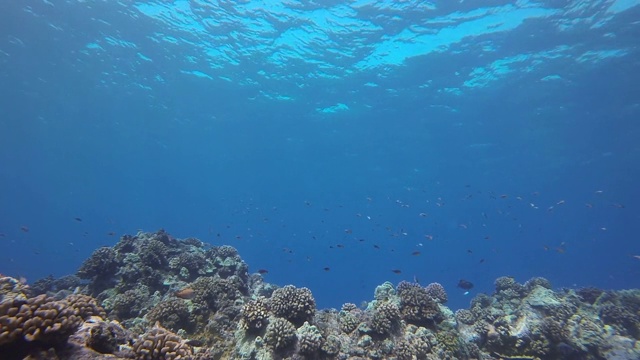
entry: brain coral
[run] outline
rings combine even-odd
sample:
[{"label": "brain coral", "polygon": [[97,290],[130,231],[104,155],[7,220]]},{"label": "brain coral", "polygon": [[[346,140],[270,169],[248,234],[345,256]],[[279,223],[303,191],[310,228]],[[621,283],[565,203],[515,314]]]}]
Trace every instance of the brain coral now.
[{"label": "brain coral", "polygon": [[297,325],[300,325],[313,317],[316,307],[315,300],[312,295],[311,291],[307,288],[297,288],[291,285],[286,286],[275,290],[272,295],[269,302],[269,306],[272,312],[277,316],[283,317]]},{"label": "brain coral", "polygon": [[144,334],[134,343],[133,348],[137,360],[156,360],[161,359],[165,360],[182,359],[191,359],[192,351],[190,346],[186,344],[184,340],[179,336],[163,328],[156,324],[156,326]]},{"label": "brain coral", "polygon": [[293,344],[296,338],[296,328],[292,323],[285,319],[277,317],[272,317],[269,321],[264,338],[265,343],[271,347],[274,351],[282,350]]},{"label": "brain coral", "polygon": [[400,293],[400,311],[403,319],[410,323],[418,325],[424,324],[433,321],[440,321],[440,311],[437,302],[427,293],[426,289],[419,287],[412,287]]}]

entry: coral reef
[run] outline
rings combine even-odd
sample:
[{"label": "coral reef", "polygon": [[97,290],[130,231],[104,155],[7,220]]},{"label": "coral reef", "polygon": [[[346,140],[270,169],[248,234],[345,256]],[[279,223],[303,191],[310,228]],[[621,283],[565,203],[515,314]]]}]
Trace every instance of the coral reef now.
[{"label": "coral reef", "polygon": [[98,249],[82,264],[76,275],[56,279],[48,277],[34,283],[32,288],[11,277],[0,277],[0,353],[3,359],[39,358],[44,359],[218,359],[243,360],[272,359],[395,359],[399,360],[472,359],[591,359],[640,359],[640,290],[608,291],[592,288],[555,290],[545,278],[533,278],[521,284],[512,277],[496,278],[494,294],[478,294],[467,309],[458,309],[455,313],[445,306],[448,297],[444,287],[436,282],[426,285],[402,281],[395,287],[389,281],[376,287],[371,301],[360,307],[346,302],[341,309],[318,310],[311,290],[288,285],[281,287],[265,282],[261,274],[251,274],[235,248],[226,245],[210,247],[196,238],[176,239],[162,231],[123,236],[115,247]]}]

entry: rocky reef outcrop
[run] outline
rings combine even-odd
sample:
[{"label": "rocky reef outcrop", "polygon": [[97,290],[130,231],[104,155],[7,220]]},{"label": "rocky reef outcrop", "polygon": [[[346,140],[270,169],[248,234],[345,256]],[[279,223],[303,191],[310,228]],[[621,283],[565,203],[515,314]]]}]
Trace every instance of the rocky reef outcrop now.
[{"label": "rocky reef outcrop", "polygon": [[229,246],[210,246],[194,238],[177,239],[162,231],[122,237],[117,245],[98,249],[81,266],[76,274],[59,279],[46,278],[29,286],[9,277],[0,277],[0,353],[3,359],[314,359],[427,359],[587,359],[640,359],[640,290],[608,291],[592,288],[554,290],[547,279],[537,278],[521,283],[510,277],[497,278],[493,295],[481,294],[472,299],[470,308],[452,312],[446,305],[446,290],[437,282],[424,287],[416,283],[382,284],[374,290],[373,299],[361,307],[346,302],[340,309],[317,309],[312,290],[291,285],[280,287],[265,283],[260,274],[252,274],[235,249]]}]

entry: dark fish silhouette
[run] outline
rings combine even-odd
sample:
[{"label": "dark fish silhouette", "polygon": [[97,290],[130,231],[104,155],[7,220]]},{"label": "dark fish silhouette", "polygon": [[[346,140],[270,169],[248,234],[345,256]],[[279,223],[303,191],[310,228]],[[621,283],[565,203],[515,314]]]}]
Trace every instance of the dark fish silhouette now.
[{"label": "dark fish silhouette", "polygon": [[268,273],[268,270],[264,269],[259,269],[257,272],[260,274],[264,274]]},{"label": "dark fish silhouette", "polygon": [[74,221],[75,220],[79,222],[82,222],[82,219],[78,217],[74,217]]},{"label": "dark fish silhouette", "polygon": [[322,268],[325,270],[323,271],[330,271],[330,269],[331,268],[327,267]]},{"label": "dark fish silhouette", "polygon": [[187,340],[185,343],[188,345],[195,347],[202,347],[204,344],[204,342],[199,340],[195,340],[194,339],[190,340]]},{"label": "dark fish silhouette", "polygon": [[392,269],[394,270],[390,270],[394,273],[397,274],[401,274],[401,270],[397,269]]},{"label": "dark fish silhouette", "polygon": [[474,284],[469,281],[462,279],[461,279],[458,284],[457,287],[458,287],[465,290],[469,290],[473,288],[474,286]]}]

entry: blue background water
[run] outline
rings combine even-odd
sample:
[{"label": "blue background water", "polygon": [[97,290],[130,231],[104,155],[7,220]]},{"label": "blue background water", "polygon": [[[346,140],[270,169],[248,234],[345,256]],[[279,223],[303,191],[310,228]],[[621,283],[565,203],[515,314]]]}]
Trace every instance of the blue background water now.
[{"label": "blue background water", "polygon": [[268,268],[267,281],[311,287],[320,308],[371,299],[375,285],[417,278],[424,284],[437,280],[449,290],[451,308],[466,307],[470,298],[455,286],[462,277],[477,284],[471,293],[492,291],[494,278],[510,274],[522,282],[533,276],[546,276],[556,286],[638,287],[640,275],[639,209],[640,115],[639,1],[483,1],[484,8],[471,1],[339,1],[239,2],[227,1],[97,2],[28,0],[0,2],[0,245],[0,272],[33,280],[51,274],[71,274],[96,247],[116,244],[119,235],[164,228],[176,237],[197,237],[207,242],[237,246],[252,271]]}]

